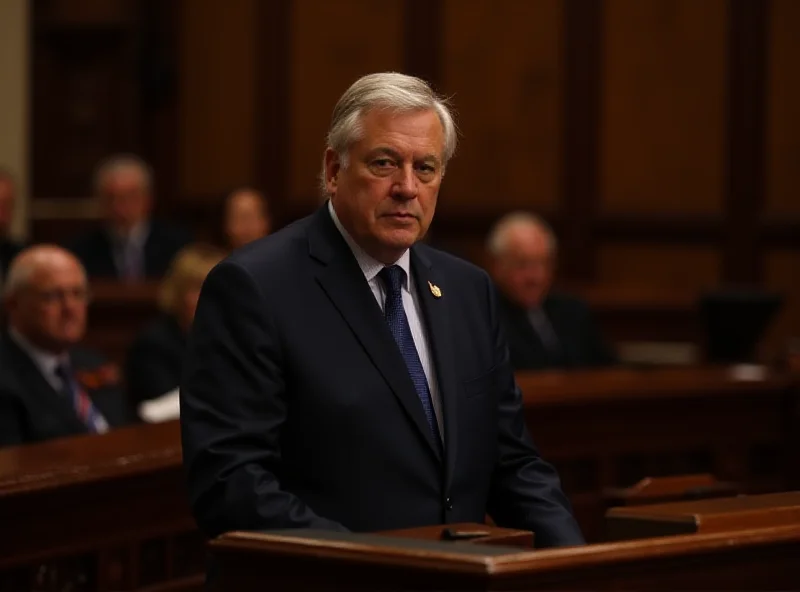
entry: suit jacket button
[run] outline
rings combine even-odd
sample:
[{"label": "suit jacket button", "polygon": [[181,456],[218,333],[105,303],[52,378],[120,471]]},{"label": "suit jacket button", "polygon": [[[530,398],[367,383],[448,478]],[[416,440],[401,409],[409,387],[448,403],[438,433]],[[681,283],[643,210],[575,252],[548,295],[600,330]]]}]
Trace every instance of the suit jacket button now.
[{"label": "suit jacket button", "polygon": [[445,506],[446,510],[451,511],[453,510],[453,506],[452,499],[448,497],[448,498],[445,499]]}]

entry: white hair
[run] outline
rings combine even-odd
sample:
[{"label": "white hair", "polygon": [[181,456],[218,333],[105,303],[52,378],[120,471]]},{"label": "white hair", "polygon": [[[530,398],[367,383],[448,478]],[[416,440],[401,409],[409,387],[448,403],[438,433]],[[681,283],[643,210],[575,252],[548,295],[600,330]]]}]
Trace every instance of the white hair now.
[{"label": "white hair", "polygon": [[109,157],[102,161],[97,167],[93,175],[93,188],[96,195],[101,194],[103,187],[110,176],[124,170],[134,170],[139,174],[142,181],[143,189],[148,192],[151,192],[153,188],[153,175],[151,167],[141,158],[133,154],[117,154]]},{"label": "white hair", "polygon": [[555,257],[557,250],[557,239],[550,225],[541,217],[529,212],[517,211],[505,215],[496,222],[489,234],[486,246],[490,254],[497,257],[502,255],[506,252],[508,245],[508,235],[511,230],[517,228],[527,228],[543,233],[548,239],[550,255]]},{"label": "white hair", "polygon": [[[385,109],[402,113],[421,110],[434,110],[438,116],[442,125],[444,134],[444,146],[442,160],[443,171],[455,152],[457,143],[457,129],[454,117],[446,99],[436,94],[427,82],[419,78],[395,72],[384,72],[363,76],[351,85],[342,95],[334,108],[327,138],[327,146],[338,154],[342,168],[348,168],[348,150],[353,143],[361,139],[363,133],[362,118],[371,109]],[[323,194],[327,194],[325,179],[325,171],[323,162],[321,185]]]}]

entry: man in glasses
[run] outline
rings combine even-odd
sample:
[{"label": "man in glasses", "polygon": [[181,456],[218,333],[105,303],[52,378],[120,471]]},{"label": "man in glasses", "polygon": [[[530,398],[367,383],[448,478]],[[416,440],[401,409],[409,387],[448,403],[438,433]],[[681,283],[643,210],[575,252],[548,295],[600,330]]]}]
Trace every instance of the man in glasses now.
[{"label": "man in glasses", "polygon": [[103,433],[128,421],[128,407],[114,372],[101,356],[78,347],[85,334],[89,292],[85,271],[79,261],[65,249],[49,245],[38,245],[22,251],[12,262],[3,289],[3,300],[8,323],[0,339],[0,445],[14,445],[79,434]]}]

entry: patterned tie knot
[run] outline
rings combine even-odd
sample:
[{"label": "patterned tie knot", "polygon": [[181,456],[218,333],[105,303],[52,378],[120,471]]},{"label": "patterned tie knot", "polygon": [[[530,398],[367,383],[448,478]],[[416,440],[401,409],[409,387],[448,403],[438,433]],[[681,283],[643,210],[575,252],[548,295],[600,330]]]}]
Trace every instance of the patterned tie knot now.
[{"label": "patterned tie knot", "polygon": [[378,274],[386,286],[387,290],[390,295],[395,295],[400,293],[406,274],[404,270],[399,265],[391,265],[393,266],[384,267]]}]

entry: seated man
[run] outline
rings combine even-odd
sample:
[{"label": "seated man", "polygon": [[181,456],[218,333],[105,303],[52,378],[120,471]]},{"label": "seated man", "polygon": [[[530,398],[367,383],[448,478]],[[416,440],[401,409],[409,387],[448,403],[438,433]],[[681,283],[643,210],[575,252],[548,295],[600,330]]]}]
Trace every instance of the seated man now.
[{"label": "seated man", "polygon": [[594,367],[615,364],[615,355],[604,341],[587,305],[574,297],[550,292],[556,260],[556,240],[554,234],[544,221],[532,214],[517,212],[503,217],[490,233],[487,246],[492,259],[492,275],[501,293],[499,304],[508,339],[512,365],[517,370]]},{"label": "seated man", "polygon": [[9,326],[0,339],[0,446],[16,445],[85,433],[103,433],[111,427],[125,424],[129,416],[128,407],[117,381],[116,372],[99,356],[77,347],[85,334],[88,296],[88,287],[84,270],[74,256],[59,247],[44,245],[27,248],[12,262],[4,288],[4,300]]},{"label": "seated man", "polygon": [[103,203],[105,225],[80,238],[71,247],[83,264],[90,278],[116,278],[128,281],[137,281],[148,278],[159,278],[163,276],[176,253],[189,241],[188,233],[150,218],[153,199],[152,175],[147,164],[137,157],[130,155],[112,156],[100,165],[94,176],[94,190]]},{"label": "seated man", "polygon": [[9,238],[9,232],[12,220],[15,200],[15,185],[14,180],[10,172],[0,167],[0,287],[3,283],[3,279],[6,275],[11,261],[18,253],[23,248],[21,244]]},{"label": "seated man", "polygon": [[243,188],[233,192],[226,197],[224,215],[224,232],[226,244],[232,251],[269,234],[272,224],[268,201],[262,193],[250,188]]}]

